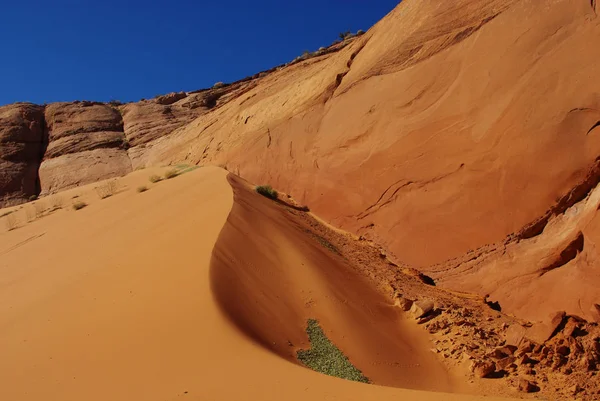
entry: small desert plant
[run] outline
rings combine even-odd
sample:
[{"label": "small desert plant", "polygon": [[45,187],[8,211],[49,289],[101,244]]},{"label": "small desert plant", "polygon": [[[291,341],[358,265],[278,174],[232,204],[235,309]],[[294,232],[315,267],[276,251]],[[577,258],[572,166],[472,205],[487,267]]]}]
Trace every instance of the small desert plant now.
[{"label": "small desert plant", "polygon": [[152,175],[149,177],[149,181],[152,183],[156,183],[161,181],[163,179],[160,176],[156,175]]},{"label": "small desert plant", "polygon": [[35,212],[35,217],[38,218],[39,218],[43,217],[45,210],[45,205],[41,202],[40,202],[33,203],[33,204]]},{"label": "small desert plant", "polygon": [[27,222],[31,222],[35,220],[36,216],[36,211],[34,206],[28,205],[25,209],[26,218]]},{"label": "small desert plant", "polygon": [[262,185],[264,186],[260,186],[256,187],[256,192],[268,198],[275,200],[278,198],[278,192],[275,190],[269,185]]},{"label": "small desert plant", "polygon": [[179,175],[178,171],[176,169],[173,169],[166,171],[164,175],[165,179],[171,179]]},{"label": "small desert plant", "polygon": [[11,231],[17,228],[18,226],[17,218],[16,218],[15,214],[11,213],[7,214],[5,214],[5,223],[7,230],[7,231]]},{"label": "small desert plant", "polygon": [[55,196],[51,198],[50,203],[51,201],[51,206],[50,211],[54,211],[60,209],[62,209],[63,205],[63,200],[61,196],[55,195]]},{"label": "small desert plant", "polygon": [[351,34],[350,30],[345,32],[342,32],[338,34],[338,36],[342,41],[349,37]]},{"label": "small desert plant", "polygon": [[75,211],[85,208],[88,205],[85,202],[81,201],[75,201],[72,206]]},{"label": "small desert plant", "polygon": [[38,199],[38,196],[36,195],[31,195],[28,199],[28,201],[32,202]]},{"label": "small desert plant", "polygon": [[105,199],[112,196],[116,193],[117,189],[117,185],[116,181],[113,180],[105,182],[103,185],[95,188],[97,193],[100,198],[101,199]]},{"label": "small desert plant", "polygon": [[213,85],[213,89],[216,89],[224,87],[226,85],[222,82],[218,82]]},{"label": "small desert plant", "polygon": [[145,186],[141,186],[137,188],[137,192],[140,193],[147,191],[149,189]]},{"label": "small desert plant", "polygon": [[356,34],[358,36],[362,35],[366,32],[365,31],[361,29],[362,30],[358,30]]}]

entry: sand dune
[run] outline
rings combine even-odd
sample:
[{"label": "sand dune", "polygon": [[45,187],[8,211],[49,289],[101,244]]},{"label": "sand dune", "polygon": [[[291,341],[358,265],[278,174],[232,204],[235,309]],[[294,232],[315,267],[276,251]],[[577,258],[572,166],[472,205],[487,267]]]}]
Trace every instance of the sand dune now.
[{"label": "sand dune", "polygon": [[[349,300],[347,294],[362,285],[350,272],[336,271],[341,264],[300,237],[298,227],[286,228],[280,211],[249,193],[244,194],[234,179],[237,203],[228,219],[234,196],[222,169],[202,168],[161,183],[149,185],[146,178],[156,170],[137,171],[119,181],[119,193],[100,201],[91,185],[63,193],[64,198],[86,199],[90,206],[78,211],[62,209],[0,236],[0,400],[117,400],[295,400],[318,399],[362,400],[367,399],[464,400],[476,398],[398,389],[355,383],[321,375],[289,362],[250,339],[222,313],[211,292],[209,280],[210,259],[221,228],[226,227],[218,241],[212,273],[219,301],[235,302],[252,295],[260,306],[264,297],[286,296],[254,321],[248,314],[249,328],[269,313],[286,312],[279,305],[288,305],[292,313],[284,325],[261,326],[265,332],[255,332],[259,338],[279,340],[287,335],[300,346],[307,341],[301,335],[305,315],[320,318],[329,334],[377,382],[452,390],[452,381],[435,361],[423,354],[420,342],[375,292],[365,291],[358,302]],[[391,371],[407,377],[394,378],[374,362],[392,361],[392,355],[423,366],[424,371],[412,376],[407,365]],[[244,258],[253,252],[251,244],[263,246],[256,256],[274,255],[264,263]],[[273,287],[268,275],[283,278],[281,291],[265,292]],[[372,356],[371,352],[393,345],[398,348],[390,355]],[[315,302],[310,308],[301,308],[305,298],[294,298],[303,292]],[[269,272],[275,261],[296,268]],[[362,330],[361,326],[382,324],[387,331]],[[335,269],[317,269],[319,261],[331,261]],[[243,255],[244,259],[222,264],[225,256]],[[142,194],[134,190],[140,184],[151,188]],[[340,280],[345,284],[334,289],[330,279]],[[253,284],[254,293],[244,292],[244,284]],[[296,235],[300,245],[291,245],[289,235]],[[255,281],[240,283],[239,278],[251,278]],[[305,270],[297,270],[305,262]]]}]

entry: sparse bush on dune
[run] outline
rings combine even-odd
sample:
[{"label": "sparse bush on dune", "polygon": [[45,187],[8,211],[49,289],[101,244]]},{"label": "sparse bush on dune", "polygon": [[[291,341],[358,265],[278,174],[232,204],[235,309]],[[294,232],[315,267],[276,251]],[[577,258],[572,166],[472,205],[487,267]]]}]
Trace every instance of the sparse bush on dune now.
[{"label": "sparse bush on dune", "polygon": [[63,205],[63,199],[59,195],[55,195],[50,199],[51,205],[50,212],[60,209],[62,209]]},{"label": "sparse bush on dune", "polygon": [[362,30],[358,30],[356,34],[358,36],[362,35],[366,32],[365,31],[361,29]]},{"label": "sparse bush on dune", "polygon": [[78,210],[85,208],[88,205],[85,202],[81,201],[76,201],[78,202],[74,202],[72,208],[77,211]]},{"label": "sparse bush on dune", "polygon": [[11,231],[17,228],[18,226],[18,222],[15,214],[13,213],[7,213],[9,214],[5,214],[5,225],[7,229],[7,231]]},{"label": "sparse bush on dune", "polygon": [[96,187],[96,191],[100,199],[105,199],[112,196],[116,193],[117,189],[117,184],[115,180],[110,180],[98,187]]},{"label": "sparse bush on dune", "polygon": [[257,186],[256,188],[256,192],[270,199],[274,200],[278,199],[278,192],[275,190],[269,185],[265,185],[261,186]]},{"label": "sparse bush on dune", "polygon": [[172,170],[168,170],[164,175],[165,179],[171,179],[179,175],[178,171],[175,169],[170,169]]},{"label": "sparse bush on dune", "polygon": [[37,202],[33,203],[34,208],[35,212],[35,216],[36,218],[40,218],[43,217],[45,210],[45,205],[40,201],[41,202]]},{"label": "sparse bush on dune", "polygon": [[218,82],[213,85],[213,89],[216,89],[224,87],[226,85],[222,82]]},{"label": "sparse bush on dune", "polygon": [[141,186],[137,188],[137,192],[140,193],[147,191],[149,189],[145,186]]},{"label": "sparse bush on dune", "polygon": [[36,216],[36,211],[34,206],[33,205],[29,205],[25,207],[26,220],[27,222],[31,222],[35,220]]},{"label": "sparse bush on dune", "polygon": [[149,181],[152,183],[156,183],[162,181],[162,178],[160,176],[156,175],[152,175],[149,177]]}]

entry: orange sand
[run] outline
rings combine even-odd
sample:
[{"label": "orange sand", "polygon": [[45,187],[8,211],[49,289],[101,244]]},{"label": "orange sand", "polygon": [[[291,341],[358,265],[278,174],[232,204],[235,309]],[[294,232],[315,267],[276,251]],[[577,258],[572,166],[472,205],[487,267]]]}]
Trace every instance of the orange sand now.
[{"label": "orange sand", "polygon": [[[367,399],[440,400],[472,400],[485,398],[431,393],[361,384],[324,376],[289,362],[251,341],[224,317],[213,300],[209,283],[209,268],[213,247],[232,207],[233,196],[224,171],[216,168],[203,168],[157,184],[149,184],[147,178],[154,170],[137,171],[119,180],[120,192],[105,200],[99,200],[92,185],[64,192],[65,208],[20,227],[10,232],[0,230],[0,399],[20,401],[142,400],[146,401],[199,400],[363,400]],[[69,206],[74,193],[90,205],[75,212]],[[147,184],[149,192],[137,193],[135,187]],[[16,215],[21,218],[25,210],[20,210]],[[249,233],[256,227],[244,227]]]}]

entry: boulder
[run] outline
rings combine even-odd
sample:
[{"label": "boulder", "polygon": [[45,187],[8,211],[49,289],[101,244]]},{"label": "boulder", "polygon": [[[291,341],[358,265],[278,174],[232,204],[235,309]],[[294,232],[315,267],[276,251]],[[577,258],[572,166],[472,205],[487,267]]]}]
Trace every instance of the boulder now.
[{"label": "boulder", "polygon": [[498,370],[506,370],[510,365],[514,364],[516,360],[515,357],[510,356],[496,361],[496,366]]},{"label": "boulder", "polygon": [[416,320],[426,315],[431,312],[434,308],[434,302],[430,300],[418,300],[413,303],[410,309],[410,312]]},{"label": "boulder", "polygon": [[570,337],[576,335],[578,330],[579,330],[579,322],[575,319],[573,317],[569,317],[565,326],[563,330],[563,332],[566,337]]},{"label": "boulder", "polygon": [[539,387],[537,386],[533,383],[525,379],[519,379],[518,384],[518,390],[525,393],[530,393],[534,392],[539,391]]},{"label": "boulder", "polygon": [[187,94],[184,92],[175,92],[164,95],[155,97],[155,101],[156,103],[162,105],[170,105],[178,101],[187,97]]},{"label": "boulder", "polygon": [[538,343],[543,343],[549,340],[555,333],[558,328],[567,314],[563,311],[551,314],[545,322],[534,325],[527,333],[527,337],[531,338],[533,340]]},{"label": "boulder", "polygon": [[484,378],[495,372],[496,366],[494,362],[488,361],[473,361],[470,368],[474,375],[480,378]]},{"label": "boulder", "polygon": [[413,301],[403,297],[404,296],[399,295],[395,297],[395,305],[405,312],[410,310],[413,304]]},{"label": "boulder", "polygon": [[506,330],[504,336],[506,344],[514,346],[519,346],[523,340],[527,330],[526,328],[520,325],[516,324],[511,324]]}]

